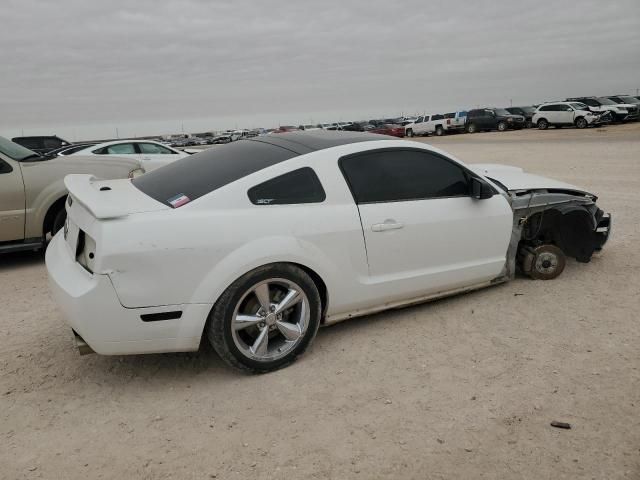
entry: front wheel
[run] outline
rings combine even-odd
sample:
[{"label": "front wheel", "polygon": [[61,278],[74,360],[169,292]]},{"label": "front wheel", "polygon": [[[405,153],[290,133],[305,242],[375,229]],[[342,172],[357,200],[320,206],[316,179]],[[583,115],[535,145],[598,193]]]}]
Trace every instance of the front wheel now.
[{"label": "front wheel", "polygon": [[504,122],[499,122],[497,125],[497,130],[503,132],[501,131],[505,131],[507,128],[507,124]]},{"label": "front wheel", "polygon": [[554,279],[562,273],[566,264],[566,257],[563,251],[555,245],[548,244],[544,244],[536,247],[524,247],[521,254],[522,270],[529,276],[534,279],[543,280],[549,280]]},{"label": "front wheel", "polygon": [[475,133],[477,130],[477,128],[475,124],[471,123],[467,125],[466,129],[467,133]]},{"label": "front wheel", "polygon": [[256,269],[240,277],[223,293],[214,306],[206,328],[207,337],[216,352],[229,366],[258,373],[276,370],[291,363],[305,351],[315,336],[320,323],[321,305],[319,293],[312,279],[300,268],[287,264],[271,264]]},{"label": "front wheel", "polygon": [[587,127],[587,122],[585,118],[581,117],[576,120],[575,124],[578,129],[583,129]]},{"label": "front wheel", "polygon": [[66,212],[64,205],[56,213],[52,222],[51,235],[54,236],[57,232],[63,228],[67,217]]}]

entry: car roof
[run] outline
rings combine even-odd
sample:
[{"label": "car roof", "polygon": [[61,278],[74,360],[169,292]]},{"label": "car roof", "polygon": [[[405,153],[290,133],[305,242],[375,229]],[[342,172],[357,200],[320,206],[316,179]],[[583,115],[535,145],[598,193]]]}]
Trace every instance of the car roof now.
[{"label": "car roof", "polygon": [[284,148],[300,155],[316,151],[343,145],[361,142],[375,141],[394,140],[394,138],[386,135],[360,132],[344,132],[332,131],[314,130],[312,131],[300,131],[290,132],[245,140],[242,141],[249,141],[265,143]]}]

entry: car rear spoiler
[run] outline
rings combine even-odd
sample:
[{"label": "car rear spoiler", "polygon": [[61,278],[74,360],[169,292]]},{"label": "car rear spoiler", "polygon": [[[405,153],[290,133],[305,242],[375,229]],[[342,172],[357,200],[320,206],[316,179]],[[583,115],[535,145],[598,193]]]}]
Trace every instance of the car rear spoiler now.
[{"label": "car rear spoiler", "polygon": [[123,217],[133,213],[170,209],[167,206],[149,197],[132,185],[131,181],[125,179],[115,180],[100,180],[89,174],[70,174],[65,177],[64,184],[69,193],[70,199],[67,204],[71,206],[76,201],[92,214],[96,219],[109,219]]}]

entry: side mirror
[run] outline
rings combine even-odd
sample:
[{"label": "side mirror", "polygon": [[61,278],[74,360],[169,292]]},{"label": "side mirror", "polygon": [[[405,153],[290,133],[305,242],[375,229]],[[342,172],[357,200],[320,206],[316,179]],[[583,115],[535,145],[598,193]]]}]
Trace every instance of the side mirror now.
[{"label": "side mirror", "polygon": [[474,198],[479,200],[491,198],[494,194],[494,191],[492,187],[481,179],[472,176],[471,181],[471,196]]}]

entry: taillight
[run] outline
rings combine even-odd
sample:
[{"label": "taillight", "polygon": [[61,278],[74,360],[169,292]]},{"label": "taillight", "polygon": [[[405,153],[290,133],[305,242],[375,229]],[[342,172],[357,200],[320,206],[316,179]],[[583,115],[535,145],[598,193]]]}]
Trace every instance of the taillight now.
[{"label": "taillight", "polygon": [[450,125],[451,123],[451,119],[447,119],[447,125]]},{"label": "taillight", "polygon": [[83,231],[81,230],[78,237],[78,241],[76,249],[76,261],[92,274],[94,269],[96,250],[96,244],[95,240]]}]

